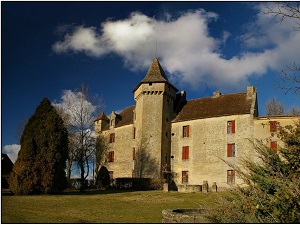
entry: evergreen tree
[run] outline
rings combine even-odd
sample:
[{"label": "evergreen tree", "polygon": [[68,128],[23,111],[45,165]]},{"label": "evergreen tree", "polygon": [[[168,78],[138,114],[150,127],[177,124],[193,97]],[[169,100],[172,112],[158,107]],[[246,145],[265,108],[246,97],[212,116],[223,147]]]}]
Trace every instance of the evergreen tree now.
[{"label": "evergreen tree", "polygon": [[20,140],[21,144],[21,148],[16,162],[13,168],[13,171],[10,176],[9,183],[11,191],[15,194],[20,195],[35,194],[44,193],[48,194],[62,191],[66,186],[66,179],[65,170],[68,151],[68,138],[67,131],[60,116],[57,113],[55,109],[46,97],[37,108],[33,116],[29,120],[26,125]]}]

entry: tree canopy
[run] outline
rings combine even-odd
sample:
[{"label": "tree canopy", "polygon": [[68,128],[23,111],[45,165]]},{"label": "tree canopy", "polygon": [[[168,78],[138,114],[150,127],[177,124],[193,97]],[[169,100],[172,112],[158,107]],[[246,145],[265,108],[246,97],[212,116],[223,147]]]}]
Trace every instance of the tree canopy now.
[{"label": "tree canopy", "polygon": [[26,125],[20,140],[21,148],[9,180],[9,184],[11,191],[15,194],[21,195],[45,193],[47,194],[62,191],[66,186],[66,180],[65,169],[68,150],[68,134],[62,119],[57,113],[55,109],[47,98],[44,98],[33,115],[28,121]]}]

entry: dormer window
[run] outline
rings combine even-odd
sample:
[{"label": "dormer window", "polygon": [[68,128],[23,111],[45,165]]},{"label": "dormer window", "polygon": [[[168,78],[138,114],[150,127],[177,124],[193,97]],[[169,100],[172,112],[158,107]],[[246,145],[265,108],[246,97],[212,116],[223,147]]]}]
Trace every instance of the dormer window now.
[{"label": "dormer window", "polygon": [[114,119],[112,119],[111,122],[111,126],[114,126]]}]

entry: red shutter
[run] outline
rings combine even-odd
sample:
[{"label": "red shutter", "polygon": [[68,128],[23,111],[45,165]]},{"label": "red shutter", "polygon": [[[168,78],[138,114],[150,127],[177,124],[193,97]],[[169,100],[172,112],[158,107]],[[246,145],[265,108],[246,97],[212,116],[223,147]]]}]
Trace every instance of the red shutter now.
[{"label": "red shutter", "polygon": [[232,133],[235,133],[235,120],[233,120],[232,123]]},{"label": "red shutter", "polygon": [[186,137],[189,137],[190,133],[190,126],[188,124],[186,127]]},{"label": "red shutter", "polygon": [[231,144],[227,144],[227,157],[232,157],[232,145]]},{"label": "red shutter", "polygon": [[277,153],[277,141],[272,141],[271,144],[271,149],[275,152],[273,153]]},{"label": "red shutter", "polygon": [[277,122],[275,121],[270,121],[270,132],[276,132],[276,126]]},{"label": "red shutter", "polygon": [[182,159],[184,160],[188,160],[189,158],[189,146],[183,146],[182,149]]},{"label": "red shutter", "polygon": [[135,148],[133,147],[132,155],[132,159],[135,160]]},{"label": "red shutter", "polygon": [[189,146],[186,146],[186,159],[189,159]]}]

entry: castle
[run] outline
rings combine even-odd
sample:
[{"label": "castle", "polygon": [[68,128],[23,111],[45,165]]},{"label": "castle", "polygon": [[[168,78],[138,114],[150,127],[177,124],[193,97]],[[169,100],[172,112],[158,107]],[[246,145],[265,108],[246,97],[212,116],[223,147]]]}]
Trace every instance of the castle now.
[{"label": "castle", "polygon": [[171,180],[176,186],[201,185],[204,181],[211,185],[214,181],[220,187],[229,187],[238,181],[235,172],[223,160],[237,164],[240,159],[245,157],[255,160],[255,152],[252,142],[257,139],[270,146],[275,152],[280,146],[280,140],[274,134],[277,124],[284,125],[291,124],[295,118],[286,116],[259,117],[256,90],[253,86],[248,86],[246,92],[223,95],[219,92],[214,92],[213,96],[209,97],[187,100],[184,90],[178,93],[178,89],[170,83],[157,58],[155,58],[146,75],[133,90],[135,105],[127,107],[118,114],[114,112],[108,117],[102,112],[95,122],[95,131],[107,138],[109,148],[106,162],[101,163],[109,170],[111,178],[126,177],[138,177],[165,178],[170,184]]}]

